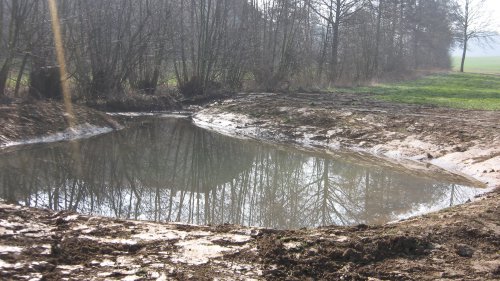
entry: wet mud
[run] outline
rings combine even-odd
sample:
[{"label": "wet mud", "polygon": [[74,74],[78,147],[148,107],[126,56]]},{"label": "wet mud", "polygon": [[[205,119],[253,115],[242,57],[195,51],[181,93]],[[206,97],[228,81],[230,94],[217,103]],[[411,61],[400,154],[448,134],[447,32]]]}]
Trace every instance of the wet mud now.
[{"label": "wet mud", "polygon": [[500,276],[500,259],[498,251],[500,244],[500,208],[498,202],[500,195],[498,190],[481,197],[473,202],[405,221],[379,226],[360,225],[349,227],[328,226],[315,229],[281,230],[242,227],[233,225],[201,226],[121,220],[80,215],[70,212],[59,212],[21,207],[5,203],[0,203],[0,275],[5,280],[247,280],[498,280]]},{"label": "wet mud", "polygon": [[72,109],[73,121],[73,129],[70,128],[68,118],[71,114],[67,112],[63,104],[59,102],[51,101],[34,101],[30,102],[4,104],[0,104],[0,148],[14,144],[21,144],[36,139],[49,141],[51,138],[55,140],[64,140],[81,135],[88,135],[95,131],[98,133],[107,129],[111,130],[121,128],[121,125],[111,117],[101,112],[86,107],[73,104]]},{"label": "wet mud", "polygon": [[[233,225],[203,226],[121,220],[22,207],[4,202],[0,203],[0,279],[7,280],[500,280],[500,192],[497,188],[469,203],[399,222],[376,226],[360,225],[348,227],[330,226],[313,229],[283,230],[243,227]],[[378,101],[367,95],[337,94],[243,94],[201,109],[194,117],[196,123],[228,134],[329,149],[357,149],[393,159],[399,158],[442,166],[454,172],[461,173],[494,188],[499,184],[500,135],[499,112],[473,111],[424,106],[394,104]],[[3,109],[1,142],[58,130],[54,124],[66,124],[60,118],[37,129],[33,124],[47,122],[33,115],[24,120],[14,119],[30,115],[31,110],[27,107]],[[113,124],[105,117],[98,117],[102,124]],[[54,112],[63,108],[53,105]],[[25,115],[15,114],[24,109]]]},{"label": "wet mud", "polygon": [[347,149],[365,152],[389,159],[412,161],[431,164],[482,182],[491,187],[500,186],[500,116],[500,111],[488,111],[466,110],[422,105],[398,104],[378,100],[369,94],[296,93],[265,94],[240,94],[231,99],[216,103],[197,112],[193,118],[196,124],[231,135],[255,138],[281,143],[293,143],[301,146],[320,147],[332,150]]}]

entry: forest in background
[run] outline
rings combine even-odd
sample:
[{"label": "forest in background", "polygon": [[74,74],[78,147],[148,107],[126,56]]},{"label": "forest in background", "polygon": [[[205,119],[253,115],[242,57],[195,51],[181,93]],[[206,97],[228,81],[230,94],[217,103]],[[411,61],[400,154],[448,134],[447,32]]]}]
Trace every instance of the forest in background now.
[{"label": "forest in background", "polygon": [[[173,87],[185,96],[204,95],[223,90],[245,90],[280,91],[292,89],[313,90],[341,85],[351,85],[382,78],[398,79],[405,74],[424,69],[449,69],[451,65],[449,51],[454,41],[454,2],[449,0],[196,0],[96,0],[57,1],[67,70],[73,97],[84,100],[103,99],[135,93],[156,94]],[[59,67],[57,61],[48,0],[1,0],[0,5],[0,96],[17,96],[28,93],[36,97],[60,97]]]}]

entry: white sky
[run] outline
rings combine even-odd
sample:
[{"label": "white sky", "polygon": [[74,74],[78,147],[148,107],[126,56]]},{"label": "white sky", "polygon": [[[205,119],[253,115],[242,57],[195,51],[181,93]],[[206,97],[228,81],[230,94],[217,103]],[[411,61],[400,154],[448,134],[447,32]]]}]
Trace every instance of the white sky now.
[{"label": "white sky", "polygon": [[486,6],[491,13],[492,17],[496,22],[495,21],[496,29],[499,33],[500,31],[500,0],[488,0]]}]

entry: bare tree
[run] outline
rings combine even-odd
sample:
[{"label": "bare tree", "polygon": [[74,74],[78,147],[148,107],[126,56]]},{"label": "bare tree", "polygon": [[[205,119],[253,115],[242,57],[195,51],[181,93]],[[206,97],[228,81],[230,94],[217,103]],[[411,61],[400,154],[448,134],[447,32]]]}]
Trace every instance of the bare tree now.
[{"label": "bare tree", "polygon": [[313,3],[309,3],[313,11],[324,20],[326,21],[329,27],[331,26],[332,33],[331,48],[330,74],[332,82],[337,78],[338,70],[338,58],[339,46],[341,42],[340,26],[363,5],[363,1],[359,0],[318,0]]},{"label": "bare tree", "polygon": [[[121,98],[127,94],[136,92],[154,94],[158,85],[175,75],[180,91],[187,95],[197,95],[226,89],[235,90],[240,88],[267,90],[309,89],[318,85],[348,83],[352,84],[383,76],[388,76],[424,68],[448,68],[452,13],[461,23],[464,58],[468,39],[488,38],[489,33],[475,30],[481,17],[474,7],[485,0],[460,0],[467,4],[455,12],[450,4],[459,0],[184,0],[115,0],[101,1],[76,0],[72,1],[57,1],[68,68],[73,90],[85,100]],[[32,80],[36,71],[42,74],[55,65],[54,45],[46,1],[20,0],[1,0],[0,5],[0,94],[4,94],[10,80],[16,80],[14,93],[19,92],[24,73],[29,72]],[[39,81],[47,81],[41,75]]]},{"label": "bare tree", "polygon": [[481,43],[487,43],[494,36],[498,34],[492,30],[492,19],[489,17],[484,5],[488,1],[484,0],[456,0],[456,10],[455,14],[456,18],[456,25],[458,32],[457,40],[462,48],[462,54],[460,72],[464,72],[465,59],[466,59],[468,44],[472,39]]},{"label": "bare tree", "polygon": [[[20,1],[0,1],[0,63],[0,97],[4,96],[7,85],[7,81],[9,77],[9,73],[12,67],[22,41],[22,35],[29,15],[31,14],[35,1],[24,0]],[[6,20],[8,24],[4,26],[5,20]]]}]

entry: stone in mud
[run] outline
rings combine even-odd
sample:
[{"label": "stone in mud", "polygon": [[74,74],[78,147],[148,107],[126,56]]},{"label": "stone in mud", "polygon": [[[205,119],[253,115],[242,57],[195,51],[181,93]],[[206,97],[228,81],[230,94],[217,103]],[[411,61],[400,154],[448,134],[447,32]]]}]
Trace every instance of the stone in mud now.
[{"label": "stone in mud", "polygon": [[361,257],[361,253],[351,248],[348,248],[343,252],[342,257],[347,260],[355,261],[360,259]]},{"label": "stone in mud", "polygon": [[456,247],[456,252],[459,256],[464,257],[472,257],[474,253],[474,249],[471,247],[467,245],[463,244],[457,244]]}]

